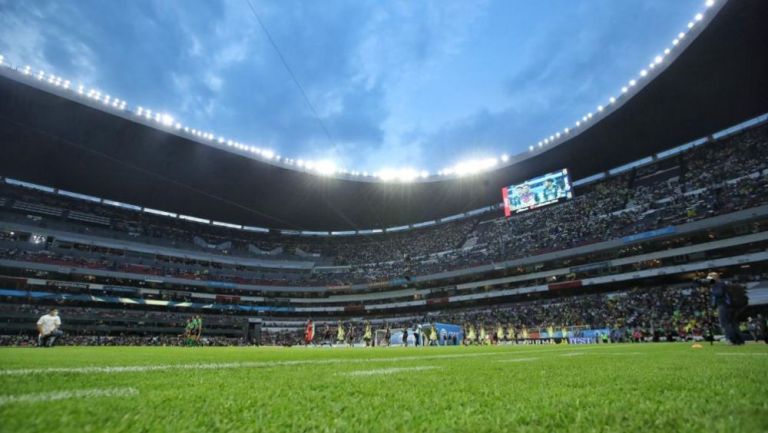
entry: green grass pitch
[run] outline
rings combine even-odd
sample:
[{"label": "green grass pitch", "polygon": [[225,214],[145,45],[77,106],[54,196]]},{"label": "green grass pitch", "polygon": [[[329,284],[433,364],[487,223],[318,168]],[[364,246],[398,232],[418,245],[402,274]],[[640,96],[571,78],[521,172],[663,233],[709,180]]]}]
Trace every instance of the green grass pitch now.
[{"label": "green grass pitch", "polygon": [[570,345],[375,349],[195,348],[59,347],[51,349],[0,348],[0,432],[371,432],[768,432],[768,345],[758,344],[736,347],[717,344],[697,349],[681,343],[583,346]]}]

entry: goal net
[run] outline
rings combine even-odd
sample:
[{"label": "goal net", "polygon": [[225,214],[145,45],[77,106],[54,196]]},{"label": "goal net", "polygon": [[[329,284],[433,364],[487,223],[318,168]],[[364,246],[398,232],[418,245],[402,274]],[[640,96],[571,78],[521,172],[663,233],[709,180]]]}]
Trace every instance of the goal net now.
[{"label": "goal net", "polygon": [[[402,335],[405,328],[390,328],[390,340],[389,345],[396,346],[402,346]],[[388,345],[388,343],[386,340],[386,330],[382,329],[377,329],[374,334],[374,345],[377,347],[384,347]]]}]

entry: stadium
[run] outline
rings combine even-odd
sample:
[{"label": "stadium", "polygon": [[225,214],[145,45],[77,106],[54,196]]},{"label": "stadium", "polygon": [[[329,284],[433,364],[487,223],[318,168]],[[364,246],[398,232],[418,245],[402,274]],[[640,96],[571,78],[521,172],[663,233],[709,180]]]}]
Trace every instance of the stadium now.
[{"label": "stadium", "polygon": [[768,3],[761,0],[711,0],[700,5],[683,31],[622,88],[574,123],[524,147],[526,151],[461,162],[440,171],[406,168],[371,172],[304,160],[186,125],[166,113],[139,106],[60,76],[0,57],[0,432],[70,431],[75,432],[361,431],[440,432],[526,431],[760,432],[768,429],[768,109]]}]

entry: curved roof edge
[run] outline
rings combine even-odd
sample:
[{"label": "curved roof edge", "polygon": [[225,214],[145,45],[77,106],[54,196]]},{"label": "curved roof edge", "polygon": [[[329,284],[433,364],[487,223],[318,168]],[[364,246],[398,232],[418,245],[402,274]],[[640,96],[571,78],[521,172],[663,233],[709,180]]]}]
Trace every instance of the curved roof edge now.
[{"label": "curved roof edge", "polygon": [[463,213],[499,203],[500,188],[567,167],[573,179],[582,179],[713,133],[768,112],[768,20],[768,2],[761,0],[728,1],[695,38],[686,38],[688,45],[666,68],[643,86],[636,85],[633,96],[560,144],[545,146],[511,165],[471,176],[405,184],[354,181],[308,174],[228,152],[137,123],[135,116],[128,120],[0,75],[0,139],[5,155],[0,161],[0,175],[107,199],[211,220],[256,227],[275,227],[303,231],[357,231],[369,227],[397,227]]}]

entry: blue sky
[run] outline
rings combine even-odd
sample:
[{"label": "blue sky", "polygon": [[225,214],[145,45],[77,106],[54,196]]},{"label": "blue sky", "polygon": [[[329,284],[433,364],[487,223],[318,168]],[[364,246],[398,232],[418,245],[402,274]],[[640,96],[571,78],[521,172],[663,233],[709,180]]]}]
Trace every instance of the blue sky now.
[{"label": "blue sky", "polygon": [[316,118],[251,12],[247,0],[132,0],[18,1],[0,0],[0,52],[10,62],[32,66],[105,91],[132,104],[170,113],[182,123],[246,143],[275,150],[286,157],[334,161],[348,169],[376,171],[385,168],[411,167],[436,171],[465,159],[518,153],[604,103],[653,59],[703,6],[703,0],[670,0],[424,1],[276,1],[250,0],[322,120]]}]

